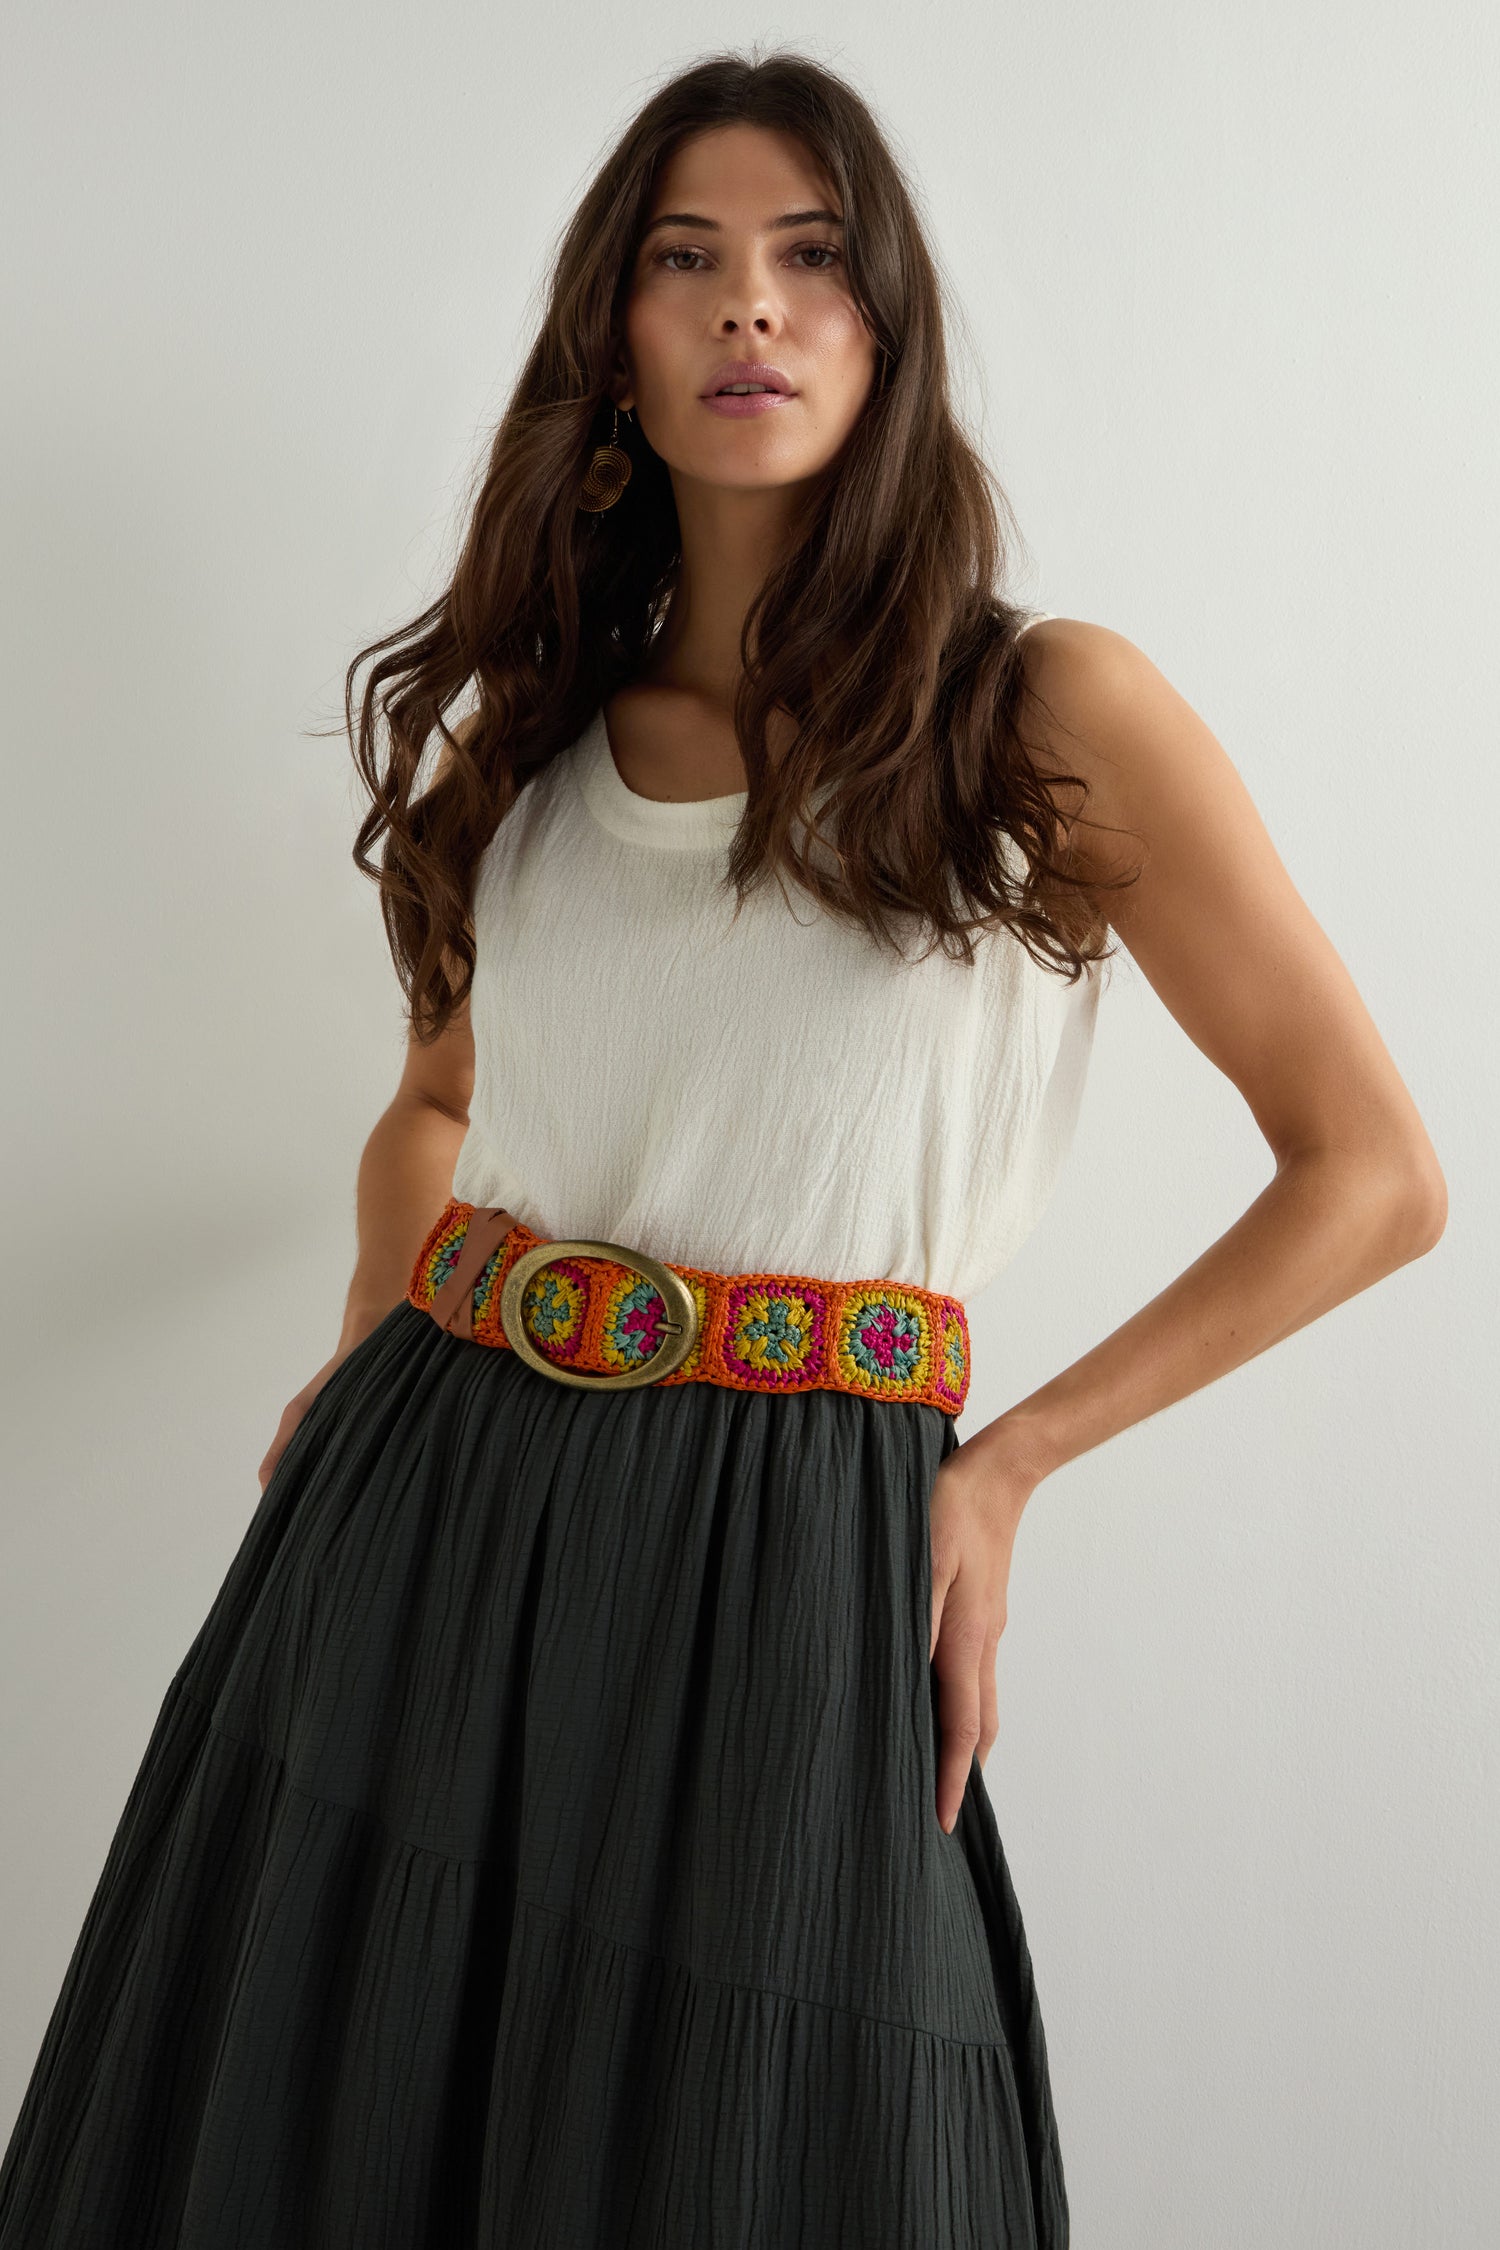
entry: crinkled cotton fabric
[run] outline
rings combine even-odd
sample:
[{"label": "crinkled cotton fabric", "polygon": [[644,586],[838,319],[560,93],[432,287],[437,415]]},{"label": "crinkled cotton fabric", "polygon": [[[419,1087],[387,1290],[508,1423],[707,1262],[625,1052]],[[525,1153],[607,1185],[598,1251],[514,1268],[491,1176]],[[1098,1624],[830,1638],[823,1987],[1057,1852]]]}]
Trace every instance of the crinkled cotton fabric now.
[{"label": "crinkled cotton fabric", "polygon": [[404,1300],[340,1364],[292,1433],[206,1619],[172,1677],[68,1968],[0,2172],[0,2250],[732,2250],[1065,2250],[1067,2208],[1041,2016],[1022,1922],[977,1758],[952,1835],[939,1826],[928,1503],[955,1427],[936,1407],[817,1391],[785,1397],[697,1384],[602,1395],[559,1384],[508,1353],[450,1335]]},{"label": "crinkled cotton fabric", "polygon": [[735,917],[723,870],[746,794],[676,804],[641,797],[619,775],[601,709],[579,739],[525,784],[480,861],[473,893],[475,1083],[451,1189],[463,1201],[505,1208],[541,1235],[612,1240],[710,1271],[800,1273],[835,1281],[884,1279],[971,1298],[1009,1263],[1047,1206],[1075,1134],[1107,969],[1095,963],[1074,983],[1037,963],[1008,929],[980,933],[972,966],[909,942],[899,959],[791,884],[754,890]]}]

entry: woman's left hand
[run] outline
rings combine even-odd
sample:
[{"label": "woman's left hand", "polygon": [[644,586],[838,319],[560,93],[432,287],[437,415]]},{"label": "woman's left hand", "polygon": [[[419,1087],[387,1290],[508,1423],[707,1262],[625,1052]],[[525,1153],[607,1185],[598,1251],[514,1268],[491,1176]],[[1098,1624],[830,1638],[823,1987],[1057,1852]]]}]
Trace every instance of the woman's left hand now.
[{"label": "woman's left hand", "polygon": [[937,1468],[930,1504],[933,1607],[929,1659],[938,1672],[941,1739],[936,1808],[940,1824],[950,1834],[956,1823],[976,1749],[982,1765],[997,1735],[996,1656],[1006,1619],[1008,1580],[1016,1529],[1037,1478],[1000,1457],[993,1444],[987,1448],[972,1441],[960,1444]]}]

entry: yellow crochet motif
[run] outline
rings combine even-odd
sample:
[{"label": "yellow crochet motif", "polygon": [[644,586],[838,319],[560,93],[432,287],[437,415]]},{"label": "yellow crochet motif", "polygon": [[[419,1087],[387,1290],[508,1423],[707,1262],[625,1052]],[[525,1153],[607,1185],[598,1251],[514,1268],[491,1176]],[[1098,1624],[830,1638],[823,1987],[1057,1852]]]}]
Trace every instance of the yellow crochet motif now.
[{"label": "yellow crochet motif", "polygon": [[[932,1404],[955,1416],[964,1405],[970,1374],[969,1332],[963,1304],[953,1296],[887,1280],[833,1282],[802,1275],[717,1272],[673,1264],[693,1292],[700,1327],[691,1352],[680,1368],[661,1378],[662,1387],[695,1379],[738,1389],[791,1392],[828,1387],[867,1397]],[[660,1347],[665,1306],[648,1278],[611,1259],[563,1255],[534,1274],[523,1295],[521,1316],[528,1336],[543,1356],[581,1372],[603,1375],[640,1367]],[[418,1253],[407,1288],[408,1302],[427,1311],[457,1260],[476,1205],[451,1197]],[[499,1319],[501,1288],[510,1265],[544,1238],[518,1222],[503,1238],[474,1283],[472,1338],[491,1347],[510,1348]]]}]

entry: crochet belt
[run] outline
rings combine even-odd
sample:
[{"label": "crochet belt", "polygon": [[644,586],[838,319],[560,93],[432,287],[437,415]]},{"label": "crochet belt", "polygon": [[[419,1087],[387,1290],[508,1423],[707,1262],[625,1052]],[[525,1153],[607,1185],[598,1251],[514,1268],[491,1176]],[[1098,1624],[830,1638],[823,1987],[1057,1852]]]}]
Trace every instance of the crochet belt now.
[{"label": "crochet belt", "polygon": [[667,1263],[617,1242],[543,1238],[502,1210],[450,1198],[419,1250],[406,1299],[456,1336],[515,1352],[533,1368],[557,1381],[601,1390],[702,1380],[742,1390],[793,1392],[826,1387],[869,1398],[929,1403],[954,1416],[963,1406],[969,1379],[969,1333],[963,1305],[956,1297],[890,1281],[834,1282],[796,1274],[728,1273]]}]

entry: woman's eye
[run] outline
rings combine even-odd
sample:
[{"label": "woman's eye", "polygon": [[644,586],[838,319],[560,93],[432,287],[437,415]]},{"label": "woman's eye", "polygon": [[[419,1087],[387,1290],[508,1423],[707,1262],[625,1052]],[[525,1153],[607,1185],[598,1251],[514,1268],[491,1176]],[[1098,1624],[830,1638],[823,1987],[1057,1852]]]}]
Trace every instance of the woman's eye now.
[{"label": "woman's eye", "polygon": [[[811,252],[819,262],[806,269],[817,272],[828,271],[840,261],[841,254],[837,246],[825,242],[800,245],[791,255],[797,258]],[[674,272],[686,272],[694,270],[691,266],[678,265],[670,262],[679,259],[696,259],[702,256],[701,252],[690,246],[678,245],[669,247],[659,254],[658,263]]]}]

